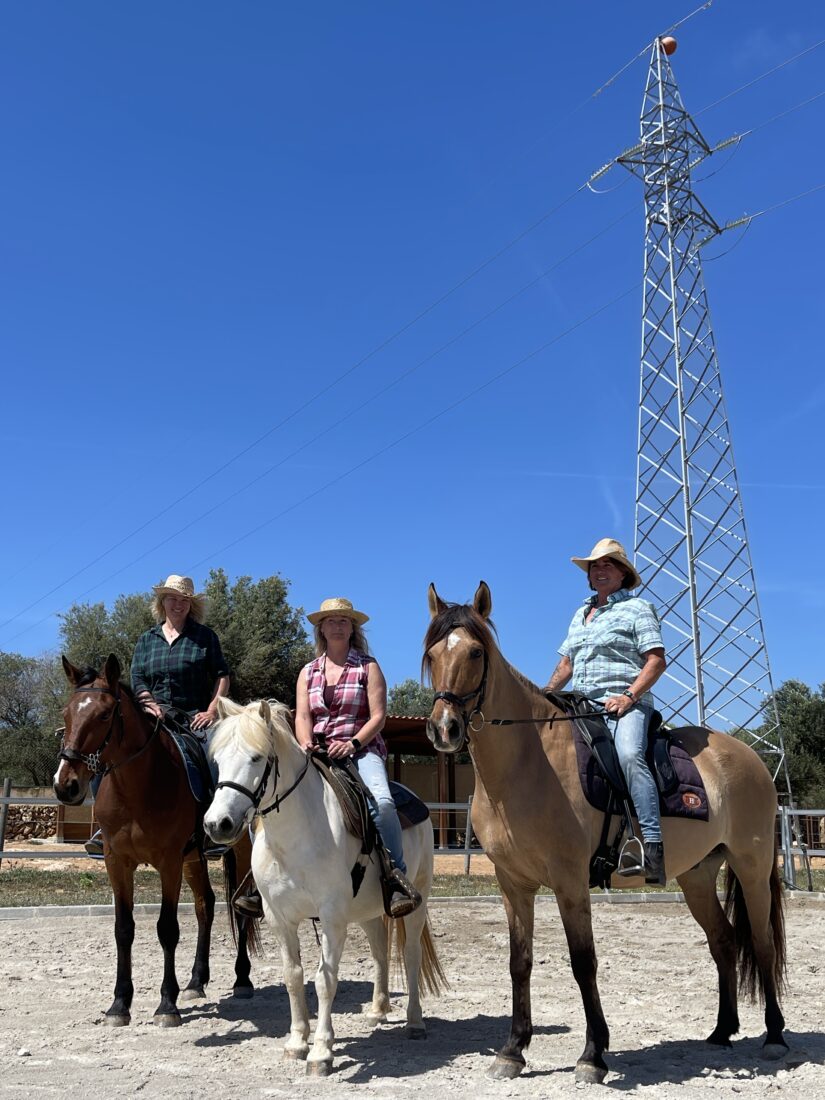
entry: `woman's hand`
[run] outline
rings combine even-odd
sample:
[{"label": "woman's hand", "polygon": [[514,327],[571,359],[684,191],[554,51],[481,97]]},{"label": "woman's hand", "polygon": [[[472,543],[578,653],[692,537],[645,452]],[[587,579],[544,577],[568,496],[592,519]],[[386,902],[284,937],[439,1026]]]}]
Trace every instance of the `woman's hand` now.
[{"label": "woman's hand", "polygon": [[156,718],[163,718],[163,709],[150,697],[144,697],[138,700],[143,710],[148,714]]},{"label": "woman's hand", "polygon": [[327,749],[328,755],[333,759],[344,759],[355,755],[357,751],[351,741],[333,740],[328,742]]},{"label": "woman's hand", "polygon": [[610,696],[604,703],[604,709],[613,717],[620,718],[626,714],[634,705],[634,701],[628,696],[624,695]]},{"label": "woman's hand", "polygon": [[209,709],[205,711],[199,712],[191,719],[190,727],[194,731],[205,729],[212,725],[215,720],[216,714]]}]

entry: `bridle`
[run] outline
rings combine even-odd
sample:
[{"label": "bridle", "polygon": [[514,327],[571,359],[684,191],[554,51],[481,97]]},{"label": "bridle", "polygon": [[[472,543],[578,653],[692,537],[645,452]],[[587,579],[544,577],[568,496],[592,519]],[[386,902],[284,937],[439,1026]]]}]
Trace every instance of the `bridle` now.
[{"label": "bridle", "polygon": [[297,787],[306,775],[311,758],[307,756],[304,765],[296,779],[286,791],[275,797],[273,803],[261,811],[260,805],[265,795],[267,786],[270,776],[274,771],[274,795],[277,788],[277,784],[280,777],[278,754],[271,754],[268,758],[264,771],[254,790],[230,780],[220,781],[216,784],[215,793],[222,788],[228,788],[236,791],[248,798],[251,803],[251,807],[257,815],[262,817],[273,811],[280,812],[280,806]]},{"label": "bridle", "polygon": [[130,757],[117,763],[103,765],[102,756],[111,739],[116,723],[119,725],[119,739],[123,738],[125,726],[121,705],[120,689],[113,691],[107,688],[87,686],[73,688],[72,695],[91,693],[109,695],[115,699],[115,704],[104,739],[97,749],[90,753],[83,753],[73,747],[65,745],[64,738],[58,758],[73,763],[82,762],[91,773],[102,777],[136,759],[148,748],[161,725],[160,720],[156,722],[152,732],[146,742]]}]

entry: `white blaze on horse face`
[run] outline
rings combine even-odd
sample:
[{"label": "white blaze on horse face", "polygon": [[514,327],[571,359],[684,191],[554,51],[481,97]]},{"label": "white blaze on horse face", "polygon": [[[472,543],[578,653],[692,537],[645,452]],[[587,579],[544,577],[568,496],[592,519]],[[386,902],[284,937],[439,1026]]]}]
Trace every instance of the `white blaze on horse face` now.
[{"label": "white blaze on horse face", "polygon": [[457,632],[453,630],[448,636],[446,640],[446,649],[449,651],[453,649],[459,642],[460,638]]},{"label": "white blaze on horse face", "polygon": [[78,706],[78,710],[82,710],[86,707],[91,706],[92,700],[88,698],[82,701]]}]

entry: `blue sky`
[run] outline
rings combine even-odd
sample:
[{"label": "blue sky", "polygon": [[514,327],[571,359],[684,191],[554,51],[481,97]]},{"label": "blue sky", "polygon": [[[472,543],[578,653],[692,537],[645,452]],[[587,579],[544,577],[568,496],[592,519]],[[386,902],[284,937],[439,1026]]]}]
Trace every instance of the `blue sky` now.
[{"label": "blue sky", "polygon": [[[59,610],[147,588],[170,572],[192,573],[200,585],[212,566],[257,578],[278,571],[292,582],[291,600],[310,609],[328,595],[346,595],[371,615],[370,639],[391,683],[417,674],[430,580],[447,599],[468,599],[482,576],[490,584],[503,651],[526,673],[543,682],[584,585],[570,559],[610,533],[632,547],[643,236],[642,185],[617,169],[601,182],[607,194],[580,193],[548,217],[591,173],[637,139],[646,54],[597,96],[592,95],[653,38],[697,6],[689,0],[587,3],[422,3],[106,2],[5,4],[0,19],[2,302],[4,537],[0,543],[0,649],[35,654],[57,647]],[[814,561],[825,534],[821,325],[824,191],[758,219],[740,242],[736,233],[706,249],[706,277],[774,678],[822,682],[823,587]],[[707,111],[702,110],[825,36],[822,4],[717,1],[681,28],[673,66],[685,102],[710,142],[757,126],[825,89],[825,45]],[[765,127],[711,164],[697,192],[720,223],[762,209],[825,182],[824,97]],[[522,233],[520,241],[458,285]]]}]

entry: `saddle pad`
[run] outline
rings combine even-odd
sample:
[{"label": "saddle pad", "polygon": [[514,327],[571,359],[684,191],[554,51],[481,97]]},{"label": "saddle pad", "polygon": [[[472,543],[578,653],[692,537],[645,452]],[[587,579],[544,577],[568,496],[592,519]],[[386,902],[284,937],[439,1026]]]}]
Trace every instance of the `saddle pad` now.
[{"label": "saddle pad", "polygon": [[214,786],[218,776],[212,774],[212,765],[206,758],[200,741],[195,735],[172,729],[168,725],[164,725],[164,730],[169,736],[180,755],[184,765],[191,792],[197,802],[206,804],[210,803],[214,794]]},{"label": "saddle pad", "polygon": [[[708,821],[708,802],[703,783],[695,764],[683,745],[677,733],[670,733],[670,757],[679,784],[665,796],[659,791],[660,812],[663,817],[682,817],[697,820]],[[572,723],[578,768],[584,794],[588,802],[597,809],[603,811],[607,810],[610,797],[610,788],[589,748],[574,724]],[[653,773],[652,749],[649,742],[647,755],[648,763]]]},{"label": "saddle pad", "polygon": [[403,829],[411,827],[429,818],[429,810],[423,801],[412,791],[404,785],[390,780],[389,785]]}]

